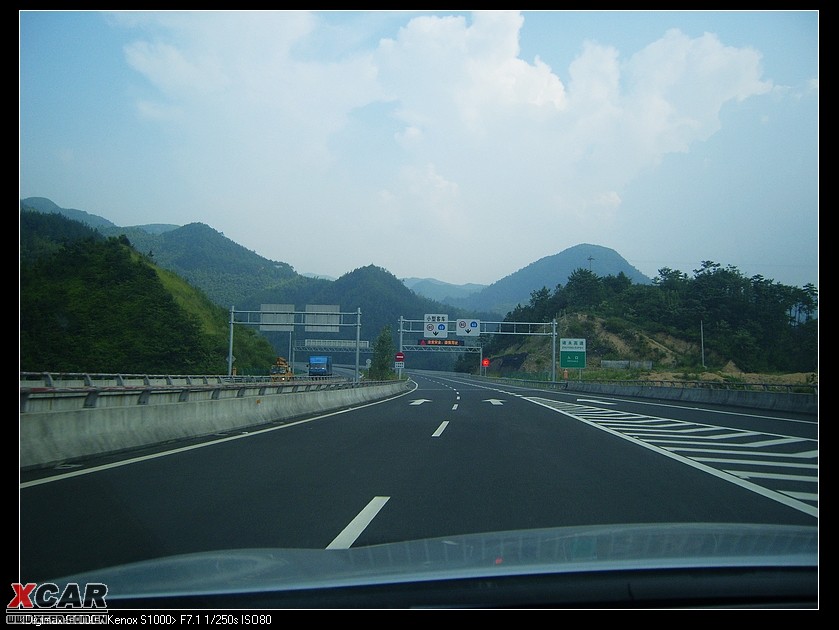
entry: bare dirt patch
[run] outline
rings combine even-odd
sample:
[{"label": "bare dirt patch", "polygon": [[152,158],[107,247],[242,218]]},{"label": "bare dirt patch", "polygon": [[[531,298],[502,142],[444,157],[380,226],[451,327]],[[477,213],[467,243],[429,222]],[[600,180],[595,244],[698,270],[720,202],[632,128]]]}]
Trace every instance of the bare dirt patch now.
[{"label": "bare dirt patch", "polygon": [[712,382],[719,382],[732,381],[753,384],[791,385],[818,385],[818,374],[814,372],[809,372],[778,374],[748,373],[723,369],[723,371],[694,373],[658,371],[648,373],[640,377],[640,380],[698,380]]}]

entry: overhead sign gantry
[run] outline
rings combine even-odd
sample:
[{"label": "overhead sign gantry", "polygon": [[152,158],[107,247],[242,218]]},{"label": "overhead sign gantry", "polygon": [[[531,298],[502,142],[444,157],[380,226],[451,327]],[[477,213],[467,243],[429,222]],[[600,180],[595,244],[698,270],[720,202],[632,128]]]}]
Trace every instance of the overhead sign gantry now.
[{"label": "overhead sign gantry", "polygon": [[354,312],[340,312],[339,305],[325,305],[307,304],[304,311],[295,311],[295,305],[287,304],[262,304],[260,311],[237,311],[231,305],[229,327],[228,375],[232,374],[234,358],[233,353],[233,324],[256,325],[263,331],[293,331],[303,325],[306,332],[314,332],[337,333],[341,327],[352,326],[356,328],[356,338],[349,350],[355,350],[355,381],[359,382],[359,356],[361,348],[360,332],[361,328],[361,309],[359,308]]},{"label": "overhead sign gantry", "polygon": [[[490,335],[501,334],[551,336],[553,349],[552,372],[552,379],[556,381],[556,358],[557,330],[556,319],[549,322],[484,322],[475,318],[463,318],[454,320],[453,325],[447,314],[441,313],[425,314],[423,320],[410,320],[400,317],[399,322],[399,351],[443,351],[480,353],[483,360],[483,346],[480,339],[481,335]],[[405,343],[404,336],[407,332],[410,336],[421,333],[421,337],[417,338],[416,343]],[[454,338],[448,336],[453,330]]]}]

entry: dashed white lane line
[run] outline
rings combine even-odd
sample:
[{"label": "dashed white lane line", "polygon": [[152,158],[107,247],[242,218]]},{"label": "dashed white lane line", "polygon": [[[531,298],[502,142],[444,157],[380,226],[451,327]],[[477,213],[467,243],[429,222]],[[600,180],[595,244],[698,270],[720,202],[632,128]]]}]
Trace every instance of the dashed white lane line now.
[{"label": "dashed white lane line", "polygon": [[347,526],[325,549],[347,549],[351,546],[382,508],[390,497],[376,496],[368,504]]}]

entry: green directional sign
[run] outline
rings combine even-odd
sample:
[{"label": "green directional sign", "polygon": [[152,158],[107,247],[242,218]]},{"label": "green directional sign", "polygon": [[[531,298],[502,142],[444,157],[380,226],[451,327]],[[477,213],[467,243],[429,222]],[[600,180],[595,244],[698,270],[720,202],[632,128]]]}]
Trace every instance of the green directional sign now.
[{"label": "green directional sign", "polygon": [[564,352],[560,351],[560,368],[586,368],[586,352]]},{"label": "green directional sign", "polygon": [[586,339],[574,339],[560,338],[560,368],[586,368]]}]

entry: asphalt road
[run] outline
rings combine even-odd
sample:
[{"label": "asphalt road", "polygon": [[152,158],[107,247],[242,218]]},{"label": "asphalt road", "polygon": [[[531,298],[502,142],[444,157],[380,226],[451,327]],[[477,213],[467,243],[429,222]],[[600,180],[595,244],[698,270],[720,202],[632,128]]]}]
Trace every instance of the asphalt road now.
[{"label": "asphalt road", "polygon": [[397,398],[251,432],[73,465],[22,481],[20,491],[20,580],[38,581],[141,560],[214,549],[352,547],[468,533],[593,524],[705,522],[818,524],[818,418],[739,409],[685,407],[665,402],[624,400],[478,383],[443,374],[415,374],[417,388]]}]

